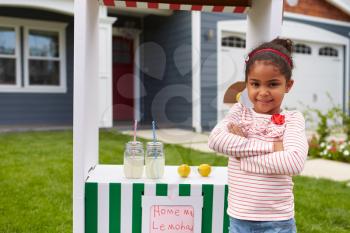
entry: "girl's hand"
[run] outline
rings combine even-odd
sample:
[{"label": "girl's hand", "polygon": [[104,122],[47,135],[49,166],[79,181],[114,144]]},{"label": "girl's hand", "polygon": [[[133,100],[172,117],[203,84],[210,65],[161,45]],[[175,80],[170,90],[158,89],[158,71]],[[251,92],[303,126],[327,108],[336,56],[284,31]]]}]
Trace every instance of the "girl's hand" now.
[{"label": "girl's hand", "polygon": [[227,126],[230,133],[243,137],[246,137],[241,129],[241,128],[236,125],[232,123],[229,123]]},{"label": "girl's hand", "polygon": [[283,142],[281,141],[276,141],[278,142],[274,142],[274,152],[280,151],[284,151]]}]

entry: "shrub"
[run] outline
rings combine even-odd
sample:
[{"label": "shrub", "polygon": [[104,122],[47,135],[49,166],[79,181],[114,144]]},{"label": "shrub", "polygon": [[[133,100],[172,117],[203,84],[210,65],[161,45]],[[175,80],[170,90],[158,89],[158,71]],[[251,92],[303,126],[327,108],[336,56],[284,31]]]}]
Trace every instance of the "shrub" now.
[{"label": "shrub", "polygon": [[[350,137],[350,116],[342,111],[339,107],[334,106],[326,112],[324,113],[317,109],[313,109],[309,108],[304,114],[307,120],[316,122],[316,132],[309,141],[309,155],[312,157],[316,157],[340,161],[346,162],[350,162],[350,145],[349,141]],[[346,135],[346,141],[336,140],[329,140],[329,136],[337,130]],[[316,120],[312,118],[312,112],[317,118]],[[333,126],[331,130],[330,124]]]},{"label": "shrub", "polygon": [[309,155],[312,157],[322,158],[327,159],[340,161],[345,162],[350,162],[350,144],[347,140],[346,142],[342,141],[335,141],[335,140],[319,143],[321,144],[315,143],[315,139],[314,137],[310,140],[309,144],[310,146],[309,151]]}]

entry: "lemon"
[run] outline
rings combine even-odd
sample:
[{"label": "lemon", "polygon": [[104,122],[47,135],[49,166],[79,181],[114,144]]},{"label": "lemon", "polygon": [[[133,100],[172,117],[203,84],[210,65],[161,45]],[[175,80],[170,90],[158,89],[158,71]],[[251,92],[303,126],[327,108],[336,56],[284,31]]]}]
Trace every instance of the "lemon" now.
[{"label": "lemon", "polygon": [[211,171],[211,166],[208,164],[202,164],[198,167],[198,171],[201,176],[206,177],[210,175]]},{"label": "lemon", "polygon": [[243,92],[238,92],[236,96],[236,102],[240,102],[241,97],[242,93]]},{"label": "lemon", "polygon": [[190,166],[187,165],[187,164],[183,164],[179,166],[177,172],[178,170],[178,174],[182,177],[187,177],[190,173],[191,169]]}]

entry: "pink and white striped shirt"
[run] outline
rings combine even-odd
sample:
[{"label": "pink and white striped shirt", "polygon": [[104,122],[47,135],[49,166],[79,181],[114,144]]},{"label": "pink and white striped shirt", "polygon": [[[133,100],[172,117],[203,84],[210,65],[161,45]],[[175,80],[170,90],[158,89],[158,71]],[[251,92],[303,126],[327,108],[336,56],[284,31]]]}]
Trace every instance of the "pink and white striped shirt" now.
[{"label": "pink and white striped shirt", "polygon": [[[247,108],[240,103],[236,103],[225,118],[211,132],[208,143],[210,148],[218,152],[229,155],[228,172],[228,183],[229,187],[228,202],[228,214],[233,217],[238,219],[258,221],[277,221],[290,219],[294,217],[294,206],[293,185],[292,176],[300,173],[303,169],[305,161],[307,157],[308,147],[305,131],[305,120],[301,113],[297,111],[284,111],[280,113],[285,115],[285,123],[281,125],[274,124],[271,120],[271,115],[256,113],[253,109]],[[237,125],[242,129],[247,137],[243,137],[230,133],[227,127],[228,123],[233,123]],[[283,140],[284,151],[273,152],[273,142],[282,140]]]}]

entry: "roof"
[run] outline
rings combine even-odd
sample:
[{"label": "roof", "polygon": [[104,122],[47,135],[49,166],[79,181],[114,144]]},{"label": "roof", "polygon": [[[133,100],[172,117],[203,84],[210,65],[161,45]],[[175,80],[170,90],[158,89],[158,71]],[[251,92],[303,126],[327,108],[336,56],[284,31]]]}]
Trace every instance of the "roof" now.
[{"label": "roof", "polygon": [[349,15],[350,15],[350,0],[326,0],[326,1],[340,9]]}]

